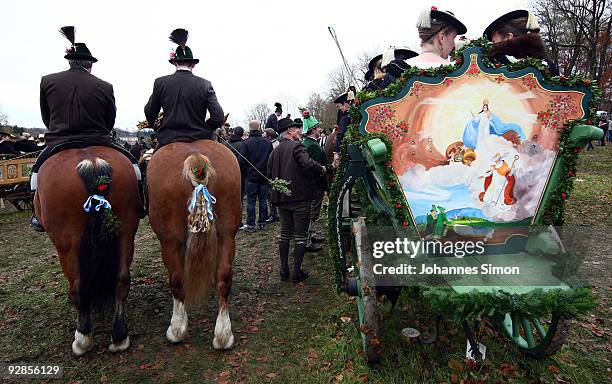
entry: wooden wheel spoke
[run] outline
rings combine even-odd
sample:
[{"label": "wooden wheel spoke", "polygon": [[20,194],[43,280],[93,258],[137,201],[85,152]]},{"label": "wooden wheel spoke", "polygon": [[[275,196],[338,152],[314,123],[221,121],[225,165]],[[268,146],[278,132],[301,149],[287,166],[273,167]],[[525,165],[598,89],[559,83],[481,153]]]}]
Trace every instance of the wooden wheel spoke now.
[{"label": "wooden wheel spoke", "polygon": [[522,323],[527,343],[530,348],[535,346],[535,341],[531,324],[530,320],[526,318],[522,318]]},{"label": "wooden wheel spoke", "polygon": [[539,319],[535,318],[533,319],[532,320],[532,324],[533,323],[542,341],[545,337],[546,337],[547,333],[540,321]]}]

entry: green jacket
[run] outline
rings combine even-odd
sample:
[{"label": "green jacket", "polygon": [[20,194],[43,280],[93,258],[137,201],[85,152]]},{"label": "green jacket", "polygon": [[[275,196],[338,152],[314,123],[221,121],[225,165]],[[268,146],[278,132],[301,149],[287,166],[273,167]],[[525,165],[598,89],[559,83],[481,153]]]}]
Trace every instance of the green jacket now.
[{"label": "green jacket", "polygon": [[[327,168],[328,174],[330,170],[327,158],[325,152],[317,140],[309,137],[305,137],[303,141],[306,151],[310,157],[312,159],[316,161],[320,164]],[[319,190],[327,191],[328,187],[328,182],[326,176],[321,176],[316,178],[316,185]]]}]

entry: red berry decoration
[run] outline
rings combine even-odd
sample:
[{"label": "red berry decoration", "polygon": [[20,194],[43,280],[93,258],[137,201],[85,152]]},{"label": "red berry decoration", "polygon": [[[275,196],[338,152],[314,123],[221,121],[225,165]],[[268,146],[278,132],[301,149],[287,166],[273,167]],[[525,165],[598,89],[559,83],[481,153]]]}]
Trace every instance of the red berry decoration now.
[{"label": "red berry decoration", "polygon": [[567,194],[564,192],[561,193],[561,198],[564,200],[568,199],[567,198]]},{"label": "red berry decoration", "polygon": [[439,9],[435,6],[432,6],[431,9],[432,10],[436,10]]},{"label": "red berry decoration", "polygon": [[409,224],[408,221],[404,221],[402,225],[404,226],[402,227],[408,227]]},{"label": "red berry decoration", "polygon": [[501,66],[501,64],[500,63],[496,63],[495,66],[496,68],[500,68]]},{"label": "red berry decoration", "polygon": [[388,167],[391,167],[392,166],[392,162],[389,161],[388,163],[387,161],[385,165]]},{"label": "red berry decoration", "polygon": [[588,119],[590,120],[586,120],[588,121],[586,122],[588,125],[592,125],[593,121],[592,123],[592,120]]},{"label": "red berry decoration", "polygon": [[392,187],[396,186],[395,185],[394,181],[390,181],[392,182],[389,182],[389,186]]},{"label": "red berry decoration", "polygon": [[593,82],[589,79],[585,79],[587,80],[584,80],[584,85],[588,86]]},{"label": "red berry decoration", "polygon": [[98,191],[102,192],[102,191],[106,190],[106,189],[108,186],[108,184],[101,184],[97,186]]},{"label": "red berry decoration", "polygon": [[397,202],[395,206],[395,207],[399,209],[400,208],[402,207],[400,202]]},{"label": "red berry decoration", "polygon": [[568,176],[573,177],[575,176],[575,174],[571,169],[568,173]]},{"label": "red berry decoration", "polygon": [[418,74],[421,75],[422,75],[426,72],[422,69],[420,70],[419,70]]}]

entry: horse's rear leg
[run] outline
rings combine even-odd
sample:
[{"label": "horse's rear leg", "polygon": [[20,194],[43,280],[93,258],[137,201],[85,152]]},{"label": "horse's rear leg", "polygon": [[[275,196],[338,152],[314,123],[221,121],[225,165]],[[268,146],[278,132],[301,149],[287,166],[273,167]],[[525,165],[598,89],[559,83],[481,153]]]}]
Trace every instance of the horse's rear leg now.
[{"label": "horse's rear leg", "polygon": [[169,341],[173,343],[178,343],[183,341],[187,335],[188,318],[184,303],[185,298],[185,294],[183,282],[184,269],[182,243],[173,241],[163,241],[161,250],[163,259],[167,269],[170,282],[171,291],[173,296],[173,313],[170,324],[166,332],[166,336]]},{"label": "horse's rear leg", "polygon": [[218,263],[216,277],[216,282],[219,299],[219,310],[216,322],[214,334],[213,345],[214,349],[230,349],[234,344],[234,337],[231,328],[231,321],[229,316],[228,299],[232,283],[233,265],[232,266],[235,250],[235,241],[233,236],[219,236]]},{"label": "horse's rear leg", "polygon": [[125,307],[130,286],[130,279],[129,268],[131,263],[133,252],[133,239],[130,240],[122,239],[121,245],[119,266],[117,280],[114,318],[112,332],[112,342],[108,349],[114,353],[124,351],[129,347],[130,343],[127,326]]},{"label": "horse's rear leg", "polygon": [[90,303],[86,302],[80,294],[78,285],[79,281],[78,256],[78,249],[59,255],[64,273],[69,283],[69,293],[70,299],[74,306],[77,312],[77,324],[75,332],[74,340],[72,344],[72,350],[75,355],[80,356],[91,350],[94,346],[94,342],[92,334],[91,318],[90,313]]}]

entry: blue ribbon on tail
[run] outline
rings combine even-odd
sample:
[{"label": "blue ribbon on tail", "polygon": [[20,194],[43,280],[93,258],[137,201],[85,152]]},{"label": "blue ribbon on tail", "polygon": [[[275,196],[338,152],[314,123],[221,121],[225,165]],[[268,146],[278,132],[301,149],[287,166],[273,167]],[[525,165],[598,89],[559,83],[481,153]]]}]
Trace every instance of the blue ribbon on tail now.
[{"label": "blue ribbon on tail", "polygon": [[98,201],[98,204],[94,206],[95,211],[100,211],[101,208],[110,209],[111,209],[111,205],[109,201],[104,198],[103,196],[97,195],[90,195],[86,201],[83,206],[84,210],[89,213],[93,205],[93,201],[96,200]]},{"label": "blue ribbon on tail", "polygon": [[216,199],[209,191],[205,185],[199,184],[194,190],[188,208],[189,212],[193,211],[200,195],[202,195],[204,200],[208,218],[210,221],[214,221],[213,209],[212,205],[216,203]]}]

